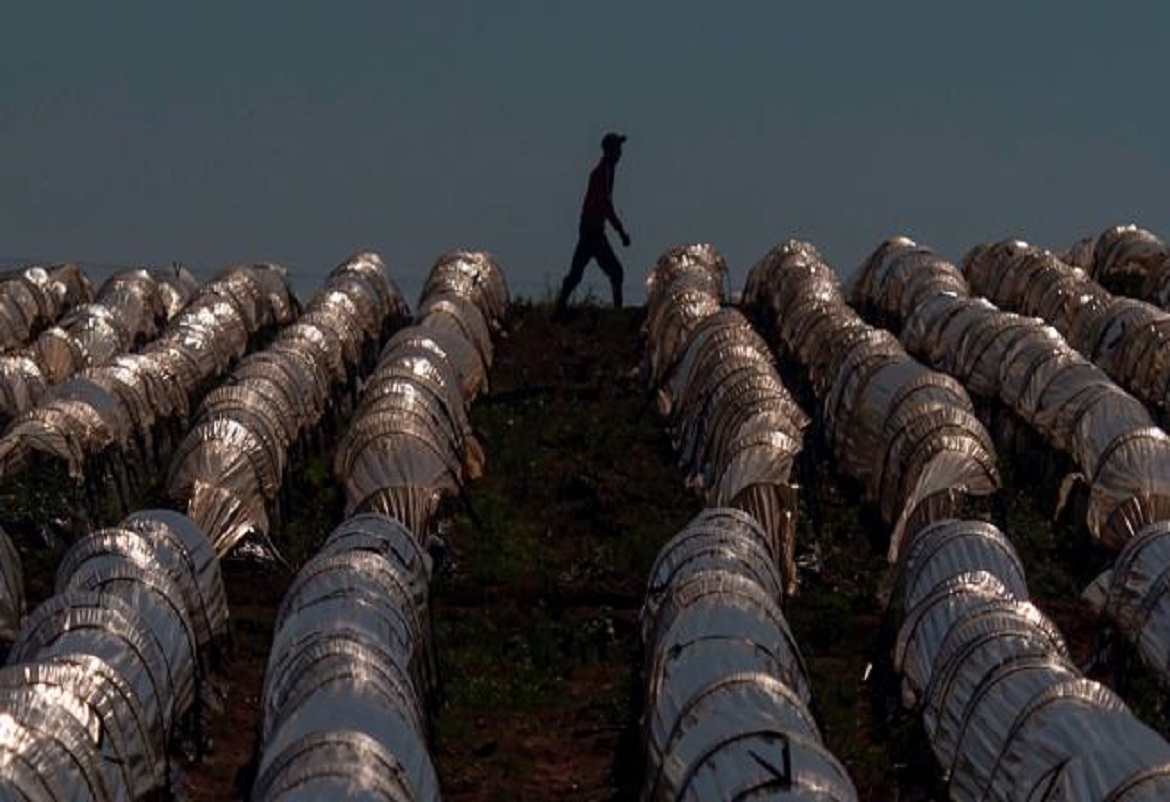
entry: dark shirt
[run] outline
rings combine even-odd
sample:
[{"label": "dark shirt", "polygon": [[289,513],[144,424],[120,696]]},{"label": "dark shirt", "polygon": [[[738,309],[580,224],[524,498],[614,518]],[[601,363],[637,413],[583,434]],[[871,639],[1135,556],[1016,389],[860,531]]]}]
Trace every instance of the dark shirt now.
[{"label": "dark shirt", "polygon": [[614,165],[603,159],[591,171],[588,184],[581,211],[580,222],[582,228],[602,230],[606,220],[616,221],[616,215],[612,203],[612,194],[615,170]]}]

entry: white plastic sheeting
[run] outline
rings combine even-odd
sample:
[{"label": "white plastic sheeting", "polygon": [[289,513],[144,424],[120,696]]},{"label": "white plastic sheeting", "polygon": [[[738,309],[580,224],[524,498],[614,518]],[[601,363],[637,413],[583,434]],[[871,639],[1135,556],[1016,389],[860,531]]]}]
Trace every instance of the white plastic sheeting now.
[{"label": "white plastic sheeting", "polygon": [[861,268],[852,285],[850,299],[851,303],[877,318],[883,327],[900,332],[923,305],[940,297],[967,299],[971,294],[965,278],[958,270],[946,264],[928,248],[919,245],[907,237],[895,237],[882,243]]},{"label": "white plastic sheeting", "polygon": [[1089,603],[1117,627],[1123,635],[1135,645],[1143,661],[1153,668],[1164,683],[1170,684],[1170,521],[1159,521],[1143,527],[1121,549],[1112,567],[1095,580],[1084,594]]},{"label": "white plastic sheeting", "polygon": [[0,352],[6,352],[25,345],[46,326],[55,322],[63,315],[75,307],[93,300],[93,291],[90,283],[82,270],[74,264],[56,264],[49,266],[32,266],[0,277]]},{"label": "white plastic sheeting", "polygon": [[703,494],[707,506],[734,507],[751,512],[778,544],[787,593],[796,589],[795,546],[795,489],[790,483],[791,468],[802,447],[804,430],[809,421],[778,377],[770,349],[739,310],[721,306],[725,263],[710,246],[692,245],[667,250],[648,277],[647,352],[661,411],[667,417],[688,485]]},{"label": "white plastic sheeting", "polygon": [[989,523],[946,519],[927,526],[908,543],[899,562],[897,582],[888,613],[899,628],[893,655],[894,668],[902,674],[904,703],[921,711],[928,738],[949,785],[950,798],[958,800],[997,799],[1155,800],[1170,792],[1170,744],[1132,715],[1121,700],[1103,686],[1080,676],[1056,627],[1028,600],[1022,570],[1010,542]]},{"label": "white plastic sheeting", "polygon": [[221,579],[207,539],[187,520],[169,511],[138,512],[117,528],[99,531],[79,541],[64,557],[58,572],[56,594],[31,613],[9,653],[8,665],[0,673],[0,781],[5,798],[127,800],[160,794],[167,777],[167,748],[176,723],[192,708],[207,646],[226,631],[226,606]]},{"label": "white plastic sheeting", "polygon": [[841,471],[861,483],[867,502],[875,506],[891,529],[888,558],[896,561],[903,538],[928,521],[953,516],[968,497],[988,496],[1000,487],[995,450],[962,385],[950,376],[932,371],[910,357],[891,333],[867,325],[844,301],[837,276],[812,245],[791,240],[772,250],[750,270],[742,302],[771,331],[781,355],[795,359],[803,368],[820,407],[826,437]]},{"label": "white plastic sheeting", "polygon": [[[1066,342],[1057,330],[1040,319],[1002,311],[986,300],[968,297],[960,271],[925,247],[903,237],[885,241],[866,262],[854,286],[853,302],[895,329],[908,350],[931,366],[959,379],[975,396],[998,401],[1037,431],[1055,449],[1070,456],[1090,494],[1086,520],[1088,531],[1105,546],[1117,550],[1143,525],[1170,516],[1170,442],[1141,403],[1116,385],[1104,372]],[[994,281],[1004,288],[1010,277],[990,277],[991,260],[971,259],[983,268],[975,282],[982,287]],[[1037,258],[1032,264],[1049,266],[1052,260]]]},{"label": "white plastic sheeting", "polygon": [[974,248],[964,259],[962,269],[974,292],[985,296],[1001,308],[1042,319],[1056,328],[1072,347],[1100,367],[1119,384],[1164,418],[1170,409],[1170,313],[1147,302],[1113,295],[1090,278],[1086,272],[1063,262],[1054,254],[1020,241],[1010,240]]},{"label": "white plastic sheeting", "polygon": [[404,320],[408,313],[397,288],[387,276],[383,262],[375,253],[355,255],[334,269],[297,323],[282,328],[271,345],[242,359],[224,385],[206,394],[191,428],[175,450],[167,480],[167,493],[211,539],[219,556],[228,554],[250,535],[259,539],[270,553],[268,510],[280,489],[290,447],[315,427],[348,383],[357,380],[362,355]]},{"label": "white plastic sheeting", "polygon": [[[1041,319],[1003,312],[984,299],[972,299],[958,289],[956,267],[904,237],[883,242],[863,268],[854,289],[854,302],[885,321],[897,320],[892,310],[911,309],[900,334],[908,349],[931,364],[959,378],[977,395],[997,400],[1034,428],[1055,449],[1068,454],[1089,487],[1088,529],[1104,545],[1121,551],[1113,570],[1100,577],[1086,593],[1094,605],[1138,646],[1139,653],[1162,677],[1170,677],[1170,608],[1163,608],[1164,579],[1159,580],[1169,557],[1161,534],[1170,505],[1167,499],[1170,446],[1142,405],[1119,388]],[[945,287],[934,297],[917,297],[910,304],[888,277],[914,273],[917,283]]]},{"label": "white plastic sheeting", "polygon": [[1170,251],[1163,240],[1151,231],[1131,223],[1111,226],[1094,238],[1088,238],[1073,246],[1065,255],[1065,260],[1085,269],[1095,280],[1112,289],[1135,295],[1164,309],[1170,304]]},{"label": "white plastic sheeting", "polygon": [[431,645],[428,596],[431,562],[423,547],[439,496],[458,487],[466,465],[482,466],[482,454],[471,433],[466,406],[486,385],[493,354],[492,336],[500,330],[509,299],[501,270],[485,253],[456,252],[439,258],[425,286],[416,324],[396,333],[384,348],[337,453],[335,469],[346,488],[348,509],[363,508],[330,534],[320,552],[304,566],[281,605],[263,693],[262,750],[253,800],[358,798],[382,800],[438,800],[438,782],[427,750],[424,700],[434,691],[438,676]]},{"label": "white plastic sheeting", "polygon": [[366,385],[352,423],[340,441],[333,472],[345,486],[348,515],[359,510],[381,512],[405,524],[418,538],[425,538],[430,521],[442,498],[457,494],[464,480],[481,474],[483,451],[471,430],[466,407],[485,387],[494,352],[492,334],[501,328],[508,294],[501,269],[486,253],[457,252],[440,257],[425,284],[415,324],[396,333],[386,344]]},{"label": "white plastic sheeting", "polygon": [[[217,558],[210,540],[191,519],[177,512],[165,509],[148,509],[135,512],[121,522],[118,529],[109,533],[99,532],[88,538],[85,547],[80,543],[68,553],[71,560],[77,560],[99,551],[126,551],[142,561],[157,561],[162,569],[173,577],[182,595],[183,603],[189,611],[193,630],[200,655],[209,655],[228,635],[229,614],[226,604],[226,596]],[[64,560],[58,573],[66,572]]]},{"label": "white plastic sheeting", "polygon": [[251,340],[263,329],[289,321],[296,303],[282,269],[271,265],[250,265],[229,269],[203,287],[173,316],[162,335],[134,353],[116,355],[104,363],[89,367],[44,393],[40,402],[11,422],[0,439],[0,476],[11,477],[22,472],[32,454],[41,454],[63,462],[72,478],[79,482],[87,472],[87,462],[106,451],[118,465],[145,476],[168,463],[171,455],[158,447],[165,429],[185,428],[191,405],[208,384],[244,353]]},{"label": "white plastic sheeting", "polygon": [[[478,308],[495,335],[501,331],[510,300],[505,275],[491,255],[481,251],[452,251],[439,257],[432,267],[421,293],[423,300],[451,295],[469,300]],[[420,303],[421,309],[426,303]]]},{"label": "white plastic sheeting", "polygon": [[93,302],[75,307],[24,349],[0,356],[0,374],[5,378],[4,389],[0,394],[0,419],[11,420],[37,402],[49,386],[59,383],[85,368],[105,364],[118,355],[128,352],[157,337],[165,324],[171,310],[162,289],[165,284],[172,293],[187,287],[167,274],[155,275],[144,270],[128,269],[117,272],[101,286]]},{"label": "white plastic sheeting", "polygon": [[722,307],[726,299],[724,290],[728,269],[724,258],[711,245],[696,244],[673,247],[660,256],[647,278],[647,319],[644,327],[649,345],[649,370],[652,387],[662,387],[666,378],[673,370],[695,326]]},{"label": "white plastic sheeting", "polygon": [[856,800],[856,793],[845,769],[825,747],[808,707],[811,695],[808,675],[780,607],[781,581],[775,567],[780,557],[777,543],[748,515],[739,510],[712,508],[701,513],[662,548],[653,566],[640,621],[645,650],[646,702],[644,733],[647,756],[642,800],[787,799]]},{"label": "white plastic sheeting", "polygon": [[422,702],[434,682],[427,594],[431,562],[412,534],[396,521],[373,513],[349,519],[330,534],[322,550],[303,567],[281,604],[262,695],[261,756],[252,800],[307,800],[353,798],[384,800],[438,800],[438,781],[426,748],[426,724]]}]

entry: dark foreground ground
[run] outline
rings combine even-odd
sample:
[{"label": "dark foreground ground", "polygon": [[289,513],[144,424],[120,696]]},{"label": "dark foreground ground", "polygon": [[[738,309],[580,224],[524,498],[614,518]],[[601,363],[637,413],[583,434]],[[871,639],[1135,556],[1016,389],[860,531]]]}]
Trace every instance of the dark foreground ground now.
[{"label": "dark foreground ground", "polygon": [[[639,374],[642,309],[615,312],[584,306],[566,324],[550,324],[547,309],[518,304],[498,349],[489,393],[478,400],[471,414],[487,455],[487,473],[453,509],[443,534],[449,552],[432,585],[432,610],[443,684],[434,720],[433,749],[446,800],[635,800],[641,775],[637,619],[649,567],[659,547],[700,509],[699,501],[684,488],[667,435]],[[801,524],[802,591],[785,609],[811,673],[817,714],[828,744],[848,767],[863,800],[922,800],[942,798],[935,767],[915,718],[886,711],[878,682],[865,680],[880,632],[883,590],[888,583],[882,530],[859,505],[855,490],[837,479],[828,464],[804,468]],[[234,651],[213,687],[218,709],[209,714],[210,753],[199,760],[180,759],[180,793],[192,800],[242,799],[249,784],[259,697],[276,608],[293,575],[285,568],[230,561],[224,572],[234,628]],[[1022,554],[1036,600],[1060,623],[1079,659],[1088,660],[1097,628],[1076,596],[1104,560],[1072,526],[1048,522],[1052,494],[1011,458],[1002,458],[1007,484],[999,514]],[[275,537],[296,564],[307,556],[340,518],[340,496],[323,455],[307,463],[296,476],[297,488]],[[1139,671],[1124,689],[1133,706],[1165,731],[1160,695]],[[27,550],[30,592],[35,600],[49,591],[53,560]]]}]

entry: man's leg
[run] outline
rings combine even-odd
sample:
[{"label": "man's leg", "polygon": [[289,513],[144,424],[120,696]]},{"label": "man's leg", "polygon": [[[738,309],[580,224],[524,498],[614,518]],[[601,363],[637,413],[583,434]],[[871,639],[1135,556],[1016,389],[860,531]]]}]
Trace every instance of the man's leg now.
[{"label": "man's leg", "polygon": [[579,238],[572,257],[569,273],[564,278],[556,303],[556,309],[555,314],[559,317],[564,315],[569,298],[582,279],[584,271],[589,259],[593,256],[588,238],[582,234]]},{"label": "man's leg", "polygon": [[596,249],[595,256],[599,266],[608,278],[611,285],[614,308],[622,308],[622,302],[623,268],[607,238],[603,235]]}]

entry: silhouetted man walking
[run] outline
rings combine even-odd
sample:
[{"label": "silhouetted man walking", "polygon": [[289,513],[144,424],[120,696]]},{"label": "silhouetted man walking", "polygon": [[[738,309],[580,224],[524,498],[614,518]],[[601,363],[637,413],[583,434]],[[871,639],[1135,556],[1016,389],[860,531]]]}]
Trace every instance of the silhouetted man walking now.
[{"label": "silhouetted man walking", "polygon": [[605,225],[607,220],[618,233],[624,246],[629,246],[630,239],[613,206],[612,195],[616,165],[620,160],[625,136],[610,132],[604,135],[601,143],[602,157],[590,174],[588,186],[581,210],[578,241],[572,257],[570,271],[564,279],[556,304],[555,316],[560,319],[564,316],[569,297],[582,279],[585,267],[594,258],[611,283],[614,307],[622,307],[623,268],[605,234]]}]

